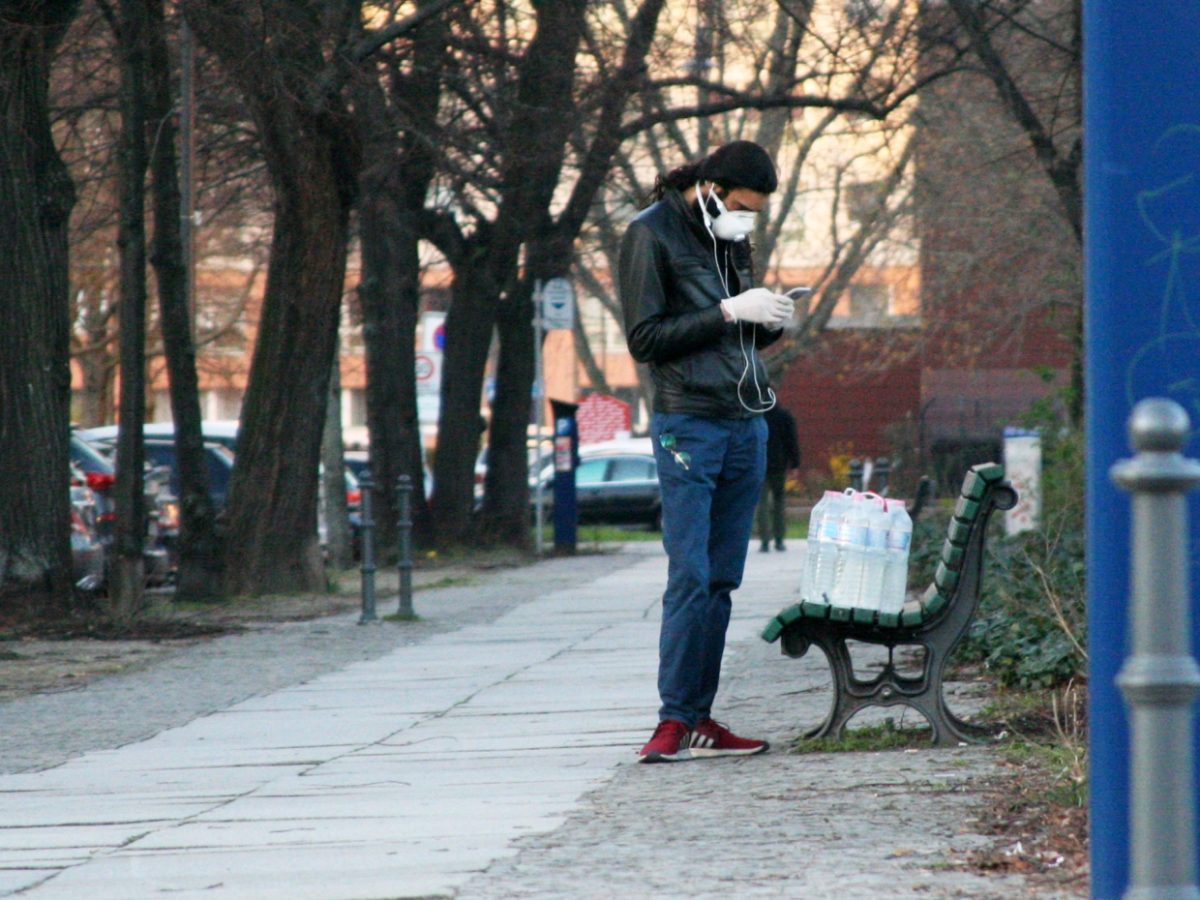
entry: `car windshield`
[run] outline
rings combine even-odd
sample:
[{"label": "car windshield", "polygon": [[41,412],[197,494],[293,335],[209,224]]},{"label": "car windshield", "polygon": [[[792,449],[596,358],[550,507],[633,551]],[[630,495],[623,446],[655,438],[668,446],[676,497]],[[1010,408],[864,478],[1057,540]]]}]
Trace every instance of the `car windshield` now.
[{"label": "car windshield", "polygon": [[94,447],[85,440],[77,435],[72,435],[70,443],[70,459],[85,472],[95,472],[112,475],[115,471],[113,464]]}]

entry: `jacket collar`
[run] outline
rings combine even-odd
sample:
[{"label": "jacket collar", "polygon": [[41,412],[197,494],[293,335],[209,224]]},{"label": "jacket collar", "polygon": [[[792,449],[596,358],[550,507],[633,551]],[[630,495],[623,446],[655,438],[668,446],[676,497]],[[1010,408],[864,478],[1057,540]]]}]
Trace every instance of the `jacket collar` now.
[{"label": "jacket collar", "polygon": [[704,226],[699,216],[698,208],[687,202],[682,193],[674,188],[667,188],[664,192],[663,201],[674,213],[681,217],[698,240],[711,246],[712,237]]}]

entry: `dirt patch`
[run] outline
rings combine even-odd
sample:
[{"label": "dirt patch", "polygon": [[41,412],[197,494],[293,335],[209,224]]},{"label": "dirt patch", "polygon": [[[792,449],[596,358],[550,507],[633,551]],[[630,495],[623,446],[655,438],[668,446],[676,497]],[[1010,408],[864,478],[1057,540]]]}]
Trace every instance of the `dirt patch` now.
[{"label": "dirt patch", "polygon": [[[196,643],[236,632],[348,613],[361,609],[361,572],[349,569],[335,578],[328,593],[244,598],[212,604],[178,604],[169,590],[148,593],[146,609],[125,626],[106,619],[100,606],[79,610],[67,619],[49,620],[14,615],[0,616],[0,702],[31,694],[77,690],[95,679],[149,666]],[[516,552],[495,552],[475,555],[470,560],[425,558],[415,562],[412,576],[413,590],[468,584],[494,570],[528,564],[532,559]],[[381,570],[375,575],[380,617],[387,614],[383,604],[394,604],[398,581],[397,573]]]},{"label": "dirt patch", "polygon": [[968,857],[967,866],[980,872],[1018,872],[1041,891],[1061,896],[1089,896],[1089,871],[1088,817],[1086,802],[1087,765],[1086,750],[1086,687],[1076,686],[1051,694],[1052,703],[1047,707],[1044,693],[1040,703],[1004,718],[1012,739],[999,747],[1003,775],[987,786],[980,821],[988,823],[987,832],[995,836],[994,844]]}]

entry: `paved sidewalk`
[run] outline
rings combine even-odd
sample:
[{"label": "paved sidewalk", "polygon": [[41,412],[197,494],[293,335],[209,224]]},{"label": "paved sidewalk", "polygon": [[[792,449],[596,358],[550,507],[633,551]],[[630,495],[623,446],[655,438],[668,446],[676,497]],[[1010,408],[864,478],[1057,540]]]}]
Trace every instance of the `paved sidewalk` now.
[{"label": "paved sidewalk", "polygon": [[[473,585],[418,593],[419,625],[360,626],[348,615],[213,641],[159,666],[99,682],[82,691],[0,704],[0,844],[0,893],[40,898],[188,898],[597,897],[683,893],[693,897],[1022,896],[1027,889],[1019,878],[981,878],[954,866],[956,855],[984,842],[971,819],[978,780],[994,772],[994,756],[987,749],[799,756],[777,749],[764,757],[639,767],[634,752],[653,730],[659,598],[667,565],[659,544],[627,545],[622,553],[548,561]],[[799,546],[786,553],[750,554],[746,582],[736,596],[718,715],[742,732],[764,733],[779,745],[825,714],[828,676],[820,659],[788,660],[756,637],[764,621],[790,599],[802,557]]]}]

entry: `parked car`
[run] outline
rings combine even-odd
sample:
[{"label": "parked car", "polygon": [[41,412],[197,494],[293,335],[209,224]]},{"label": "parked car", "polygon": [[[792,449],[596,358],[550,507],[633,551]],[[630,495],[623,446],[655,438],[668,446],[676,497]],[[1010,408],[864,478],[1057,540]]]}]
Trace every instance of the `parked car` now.
[{"label": "parked car", "polygon": [[71,525],[70,540],[72,560],[72,575],[76,589],[89,593],[101,590],[106,585],[106,547],[98,533],[97,495],[87,484],[87,475],[72,463],[70,479],[70,521]]},{"label": "parked car", "polygon": [[[361,478],[362,472],[370,468],[369,450],[347,450],[344,454],[344,459],[347,467],[353,473],[356,478]],[[428,465],[424,445],[421,449],[425,495],[428,499],[432,492],[433,480],[432,473]]]},{"label": "parked car", "polygon": [[[115,483],[115,468],[110,458],[111,448],[89,442],[80,431],[72,430],[69,451],[72,466],[79,474],[84,486],[91,491],[94,508],[94,528],[104,556],[103,586],[107,584],[112,558],[116,516],[113,490]],[[168,552],[161,535],[159,521],[162,517],[164,508],[175,502],[174,496],[168,496],[148,472],[145,491],[148,511],[143,561],[146,583],[151,586],[163,584],[169,580],[171,573]]]},{"label": "parked car", "polygon": [[[651,452],[615,451],[611,447],[594,450],[581,450],[579,463],[575,471],[576,498],[579,522],[583,524],[595,523],[616,524],[644,524],[655,530],[661,530],[662,505],[656,460]],[[543,469],[541,478],[544,504],[549,516],[553,501],[554,466],[550,465]],[[531,491],[531,503],[535,501]]]},{"label": "parked car", "polygon": [[[179,486],[173,423],[148,423],[144,426],[146,463],[167,473],[166,485],[173,497],[159,509],[158,524],[171,555],[173,571],[177,562],[179,519],[178,497]],[[202,425],[210,493],[218,515],[225,508],[236,455],[238,425],[237,421],[207,420]],[[357,558],[361,532],[361,492],[355,474],[347,463],[345,478],[348,515],[353,549]],[[110,447],[115,447],[118,427],[111,425],[85,430],[81,434]],[[327,532],[323,519],[323,503],[319,496],[318,521],[318,536],[323,546]]]},{"label": "parked car", "polygon": [[[236,446],[239,424],[237,420],[204,420],[201,424],[202,437],[207,442],[221,444],[231,451],[236,451]],[[79,432],[85,439],[98,444],[115,445],[119,426],[114,424],[85,429]],[[147,438],[174,438],[175,430],[173,422],[152,422],[143,424],[143,435]]]}]

